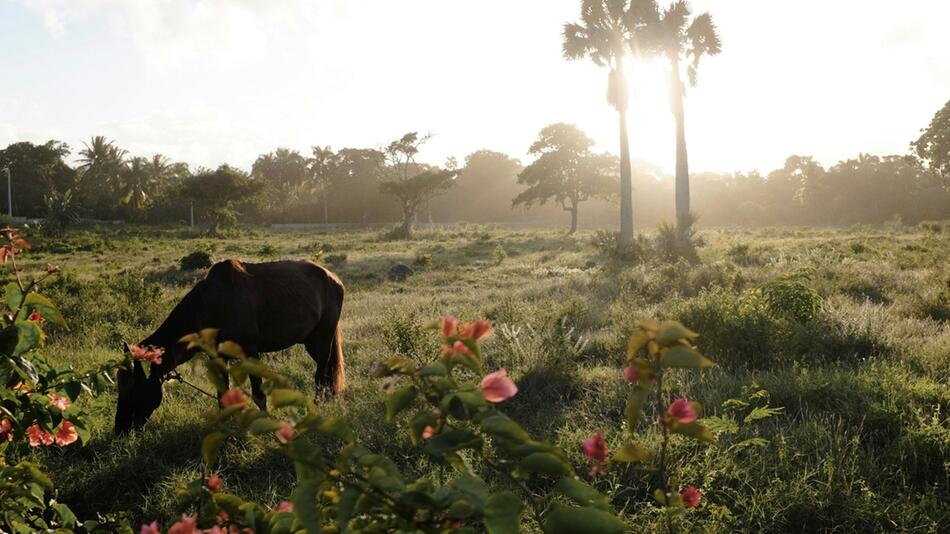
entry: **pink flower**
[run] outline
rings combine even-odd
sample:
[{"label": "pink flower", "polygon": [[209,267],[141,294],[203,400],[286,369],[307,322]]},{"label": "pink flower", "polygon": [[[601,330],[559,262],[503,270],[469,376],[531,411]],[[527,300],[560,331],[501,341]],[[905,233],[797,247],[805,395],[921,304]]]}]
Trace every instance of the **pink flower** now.
[{"label": "pink flower", "polygon": [[212,528],[204,530],[202,534],[226,534],[226,531],[222,529],[219,525],[213,525]]},{"label": "pink flower", "polygon": [[196,525],[196,516],[188,516],[182,513],[181,520],[173,524],[168,530],[168,534],[201,534]]},{"label": "pink flower", "polygon": [[133,358],[149,362],[158,365],[162,363],[162,356],[166,351],[160,347],[155,347],[150,350],[147,348],[142,347],[136,344],[132,344],[128,346]]},{"label": "pink flower", "polygon": [[232,406],[246,406],[248,403],[243,391],[239,388],[231,388],[221,396],[220,403],[222,407],[226,408]]},{"label": "pink flower", "polygon": [[687,424],[695,421],[699,417],[695,409],[685,397],[676,400],[668,407],[668,414],[674,419],[681,423]]},{"label": "pink flower", "polygon": [[518,391],[516,384],[507,376],[507,370],[503,367],[497,371],[486,375],[481,382],[483,396],[488,402],[495,403],[500,403],[516,395]]},{"label": "pink flower", "polygon": [[589,459],[599,463],[603,462],[606,458],[608,453],[608,448],[601,432],[597,432],[589,438],[582,441],[582,447],[585,454]]},{"label": "pink flower", "polygon": [[208,478],[206,482],[206,486],[212,491],[218,491],[222,486],[222,481],[220,477],[216,474],[211,474]]},{"label": "pink flower", "polygon": [[699,504],[701,500],[701,494],[694,486],[690,486],[681,491],[681,497],[685,506],[688,508],[696,508]]},{"label": "pink flower", "polygon": [[638,368],[633,366],[623,368],[623,375],[625,379],[629,382],[634,383],[638,382],[640,374]]},{"label": "pink flower", "polygon": [[457,328],[457,318],[451,315],[447,315],[442,318],[440,327],[441,329],[442,337],[446,338],[451,337],[456,334]]},{"label": "pink flower", "polygon": [[46,321],[45,320],[39,312],[35,310],[34,310],[28,315],[28,320],[34,321],[42,324]]},{"label": "pink flower", "polygon": [[461,337],[471,339],[480,339],[490,334],[492,330],[491,324],[484,320],[478,320],[474,322],[464,324],[459,328]]},{"label": "pink flower", "polygon": [[431,426],[430,425],[426,425],[422,432],[421,436],[423,440],[427,440],[431,438],[436,433],[435,429]]},{"label": "pink flower", "polygon": [[293,440],[295,433],[295,429],[290,423],[286,421],[282,421],[282,425],[280,429],[279,429],[274,432],[277,438],[281,443],[286,444]]},{"label": "pink flower", "polygon": [[0,422],[0,442],[4,441],[11,442],[13,439],[13,433],[14,435],[12,424],[10,420],[4,417]]},{"label": "pink flower", "polygon": [[54,442],[53,436],[48,432],[40,428],[38,424],[33,424],[25,430],[31,447],[46,446],[52,445]]},{"label": "pink flower", "polygon": [[148,524],[142,524],[140,530],[140,534],[162,534],[158,526],[157,521],[153,521],[152,523]]},{"label": "pink flower", "polygon": [[60,428],[56,431],[55,442],[58,445],[62,447],[70,445],[78,440],[78,434],[73,423],[67,420],[63,420]]},{"label": "pink flower", "polygon": [[52,402],[50,403],[61,411],[65,411],[70,405],[70,403],[67,397],[60,396],[53,392],[49,392],[48,396]]},{"label": "pink flower", "polygon": [[274,507],[273,511],[278,512],[286,512],[291,513],[294,511],[294,507],[293,503],[288,501],[284,500]]}]

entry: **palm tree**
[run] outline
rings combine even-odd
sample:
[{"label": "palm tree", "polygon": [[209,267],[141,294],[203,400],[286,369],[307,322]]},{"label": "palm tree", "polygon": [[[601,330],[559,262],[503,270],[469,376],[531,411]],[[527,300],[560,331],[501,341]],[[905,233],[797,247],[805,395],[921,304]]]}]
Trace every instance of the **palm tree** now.
[{"label": "palm tree", "polygon": [[84,143],[85,148],[79,152],[79,165],[77,169],[81,174],[83,182],[87,183],[90,187],[107,187],[115,191],[119,186],[119,178],[127,152],[102,136],[94,136],[89,143]]},{"label": "palm tree", "polygon": [[703,56],[717,55],[721,50],[721,41],[710,14],[705,13],[689,20],[691,10],[686,0],[677,0],[661,13],[656,24],[658,44],[661,53],[665,55],[670,63],[671,107],[676,125],[676,154],[675,203],[678,226],[683,230],[691,219],[690,215],[689,171],[685,135],[684,112],[683,102],[686,88],[682,79],[681,62],[687,63],[686,71],[690,86],[695,87],[697,80],[697,71],[700,60]]},{"label": "palm tree", "polygon": [[143,207],[148,203],[151,192],[155,185],[157,180],[154,170],[153,163],[161,163],[161,161],[150,161],[142,157],[133,157],[121,173],[121,202],[130,206],[134,211]]},{"label": "palm tree", "polygon": [[618,111],[620,126],[620,202],[621,212],[620,243],[631,243],[633,238],[632,182],[626,116],[628,105],[628,88],[624,70],[624,57],[628,50],[639,50],[641,35],[646,28],[646,15],[656,11],[655,2],[651,0],[581,0],[581,22],[564,24],[563,35],[563,56],[570,61],[589,57],[597,66],[609,68],[607,102]]}]

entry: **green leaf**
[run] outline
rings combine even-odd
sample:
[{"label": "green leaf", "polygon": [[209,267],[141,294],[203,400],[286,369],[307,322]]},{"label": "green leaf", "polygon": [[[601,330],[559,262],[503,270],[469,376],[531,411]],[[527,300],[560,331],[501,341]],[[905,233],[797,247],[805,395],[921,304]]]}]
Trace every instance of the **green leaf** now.
[{"label": "green leaf", "polygon": [[212,432],[203,438],[202,447],[202,458],[207,466],[212,466],[216,461],[222,442],[227,435],[222,432]]},{"label": "green leaf", "polygon": [[414,385],[410,385],[396,390],[389,395],[386,400],[386,420],[391,423],[396,416],[408,406],[416,398],[418,391]]},{"label": "green leaf", "polygon": [[247,429],[250,434],[254,435],[258,435],[266,433],[271,433],[283,427],[283,423],[268,417],[259,417],[251,422]]},{"label": "green leaf", "polygon": [[209,359],[204,361],[207,377],[218,392],[223,392],[229,389],[229,383],[227,369],[221,360],[213,359]]},{"label": "green leaf", "polygon": [[17,336],[17,342],[13,350],[12,356],[17,356],[33,349],[41,347],[45,341],[45,336],[38,324],[32,321],[19,322],[15,325]]},{"label": "green leaf", "polygon": [[623,533],[626,527],[624,523],[614,515],[605,511],[590,507],[580,508],[558,507],[547,514],[544,520],[543,527],[544,532],[548,534],[572,534],[583,533],[616,534]]},{"label": "green leaf", "polygon": [[47,322],[66,328],[67,324],[61,313],[47,297],[36,293],[28,293],[24,299],[21,317],[25,320],[33,310],[37,311]]},{"label": "green leaf", "polygon": [[537,452],[528,455],[518,462],[519,469],[532,473],[545,474],[555,476],[569,476],[574,474],[571,466],[561,458],[551,453],[545,452]]},{"label": "green leaf", "polygon": [[708,429],[700,423],[696,421],[689,423],[681,423],[674,420],[669,428],[671,432],[679,434],[710,443],[716,443],[717,440],[714,434]]},{"label": "green leaf", "polygon": [[695,350],[682,345],[677,345],[665,351],[663,358],[661,360],[662,365],[668,368],[706,368],[713,367],[715,363]]},{"label": "green leaf", "polygon": [[78,521],[75,515],[67,505],[59,503],[53,503],[50,507],[56,512],[59,518],[58,524],[62,527],[68,529],[72,529],[76,527]]},{"label": "green leaf", "polygon": [[76,381],[68,382],[63,385],[63,389],[71,401],[75,402],[81,393],[82,391],[82,383]]},{"label": "green leaf", "polygon": [[650,455],[649,451],[640,445],[631,442],[626,444],[612,456],[613,461],[628,463],[641,462],[649,459],[651,455]]},{"label": "green leaf", "polygon": [[644,329],[637,329],[631,336],[628,342],[627,353],[628,360],[634,358],[639,350],[646,345],[649,340],[649,335]]},{"label": "green leaf", "polygon": [[19,286],[16,282],[10,282],[5,287],[5,298],[8,308],[11,313],[19,309],[23,298],[22,292]]},{"label": "green leaf", "polygon": [[427,441],[424,447],[431,454],[439,456],[449,452],[453,452],[464,449],[476,449],[482,447],[482,438],[468,429],[453,429],[444,431]]},{"label": "green leaf", "polygon": [[609,508],[609,501],[606,496],[585,482],[572,477],[564,477],[559,480],[555,486],[554,490],[583,506],[592,506],[605,509]]},{"label": "green leaf", "polygon": [[642,409],[643,404],[650,392],[645,386],[638,384],[631,389],[629,393],[625,409],[625,419],[629,433],[634,433],[641,417]]},{"label": "green leaf", "polygon": [[481,425],[482,431],[491,435],[514,441],[525,441],[531,438],[529,434],[516,423],[504,415],[492,415],[482,420]]},{"label": "green leaf", "polygon": [[767,406],[754,408],[744,419],[744,423],[749,423],[758,420],[769,418],[781,414],[783,410],[783,407],[774,408]]},{"label": "green leaf", "polygon": [[507,491],[503,491],[491,495],[485,508],[484,517],[484,524],[489,534],[518,534],[520,527],[520,517],[523,507],[522,500],[512,493]]},{"label": "green leaf", "polygon": [[274,409],[289,406],[295,406],[306,407],[309,402],[308,396],[296,390],[280,388],[276,388],[270,392],[270,402]]},{"label": "green leaf", "polygon": [[448,370],[444,364],[440,362],[435,362],[425,366],[418,370],[418,376],[445,376],[448,374]]},{"label": "green leaf", "polygon": [[319,482],[311,480],[301,480],[295,489],[292,498],[294,506],[294,511],[307,533],[317,533],[321,531],[321,520],[319,511],[317,505],[317,497],[319,490]]},{"label": "green leaf", "polygon": [[691,331],[676,321],[667,320],[660,323],[655,339],[658,344],[662,346],[670,346],[676,343],[681,339],[692,339],[698,337],[697,333]]},{"label": "green leaf", "polygon": [[408,428],[412,442],[415,446],[418,443],[426,426],[429,426],[435,428],[438,423],[437,420],[437,414],[430,411],[421,411],[423,412],[418,412],[411,417],[408,424]]}]

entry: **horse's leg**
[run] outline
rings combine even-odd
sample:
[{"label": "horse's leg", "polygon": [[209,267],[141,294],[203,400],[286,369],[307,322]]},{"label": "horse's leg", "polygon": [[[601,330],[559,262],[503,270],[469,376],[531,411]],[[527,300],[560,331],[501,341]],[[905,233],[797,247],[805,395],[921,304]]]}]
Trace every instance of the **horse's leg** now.
[{"label": "horse's leg", "polygon": [[305,348],[316,364],[316,370],[314,375],[316,395],[333,394],[336,380],[336,370],[331,361],[334,355],[334,342],[338,317],[331,320],[323,320],[304,341]]},{"label": "horse's leg", "polygon": [[[262,389],[262,381],[261,377],[254,375],[249,375],[249,379],[251,384],[252,398],[256,405],[262,410],[266,410],[266,396]],[[241,345],[245,355],[249,358],[259,359],[260,355],[256,347],[248,343]]]}]

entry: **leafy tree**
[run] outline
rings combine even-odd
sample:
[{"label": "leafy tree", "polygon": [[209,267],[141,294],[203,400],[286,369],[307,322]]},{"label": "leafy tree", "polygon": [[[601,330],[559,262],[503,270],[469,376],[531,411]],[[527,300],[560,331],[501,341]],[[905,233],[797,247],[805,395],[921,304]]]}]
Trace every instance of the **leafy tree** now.
[{"label": "leafy tree", "polygon": [[[47,212],[44,198],[51,190],[64,191],[73,187],[76,180],[76,173],[63,159],[70,154],[69,146],[61,142],[52,140],[39,146],[29,142],[15,143],[0,151],[0,169],[8,168],[11,178],[14,216],[41,217]],[[5,211],[7,206],[7,190],[5,180],[0,189],[0,209]]]},{"label": "leafy tree", "polygon": [[617,159],[609,154],[593,154],[590,150],[594,142],[575,126],[562,123],[557,123],[544,128],[528,152],[539,157],[518,175],[518,183],[529,187],[513,199],[513,205],[523,204],[529,207],[536,203],[543,205],[552,198],[564,209],[571,213],[571,225],[569,233],[573,234],[576,230],[579,204],[595,196],[605,197],[615,194],[616,177],[611,171]]},{"label": "leafy tree", "polygon": [[950,101],[948,101],[941,110],[936,113],[927,128],[922,130],[922,135],[915,141],[911,143],[917,157],[921,162],[927,165],[930,171],[943,180],[945,187],[950,188]]},{"label": "leafy tree", "polygon": [[142,157],[132,157],[120,173],[120,199],[121,203],[130,207],[134,213],[146,206],[150,200],[150,196],[169,168],[167,159],[160,155],[155,155],[152,161]]},{"label": "leafy tree", "polygon": [[284,208],[301,200],[302,195],[308,191],[310,172],[308,168],[308,160],[297,151],[284,148],[278,148],[273,152],[259,156],[252,166],[251,175],[255,179],[263,182],[266,186],[267,208],[272,211]]},{"label": "leafy tree", "polygon": [[78,176],[77,199],[79,203],[87,207],[87,212],[96,217],[107,218],[113,214],[112,209],[120,203],[122,186],[121,175],[126,166],[126,160],[127,152],[103,136],[94,136],[88,143],[84,143],[84,148],[78,152]]},{"label": "leafy tree", "polygon": [[341,155],[333,152],[330,146],[323,147],[312,146],[312,156],[308,161],[309,178],[313,185],[313,189],[318,192],[322,202],[323,214],[323,224],[329,223],[328,205],[330,185],[334,178],[338,174],[341,161]]},{"label": "leafy tree", "polygon": [[502,153],[489,150],[478,150],[466,156],[455,187],[445,195],[445,200],[432,207],[434,214],[441,220],[502,222],[514,220],[520,216],[519,211],[513,210],[510,202],[521,190],[517,183],[517,175],[523,168],[522,164],[516,159]]},{"label": "leafy tree", "polygon": [[686,74],[690,86],[696,86],[698,65],[702,57],[717,55],[721,50],[721,42],[710,13],[705,13],[690,20],[691,8],[686,0],[677,0],[662,11],[648,17],[648,24],[654,27],[655,31],[654,35],[660,51],[667,59],[670,65],[671,109],[676,123],[676,187],[675,200],[677,223],[685,232],[686,222],[690,221],[690,201],[688,160],[685,133],[684,106],[686,87],[682,77],[682,65],[686,63]]},{"label": "leafy tree", "polygon": [[212,234],[218,234],[221,227],[234,225],[245,210],[252,206],[264,186],[260,181],[250,179],[246,173],[226,165],[222,165],[213,171],[203,170],[184,180],[181,192],[183,198],[193,201],[208,223]]},{"label": "leafy tree", "polygon": [[641,38],[646,28],[647,16],[654,7],[652,1],[636,0],[581,0],[581,22],[567,24],[563,27],[563,56],[570,61],[589,57],[597,66],[609,68],[607,102],[618,111],[620,126],[620,239],[622,245],[633,241],[632,181],[626,118],[629,91],[624,72],[624,57],[630,49],[639,50]]},{"label": "leafy tree", "polygon": [[446,192],[454,185],[458,171],[417,164],[414,159],[419,151],[419,147],[432,137],[428,134],[420,137],[417,132],[410,132],[388,145],[385,152],[390,165],[391,178],[380,183],[379,188],[382,193],[395,196],[401,205],[403,218],[401,226],[393,234],[402,238],[410,238],[414,221],[420,208],[433,198]]}]

